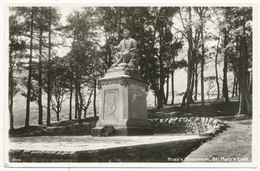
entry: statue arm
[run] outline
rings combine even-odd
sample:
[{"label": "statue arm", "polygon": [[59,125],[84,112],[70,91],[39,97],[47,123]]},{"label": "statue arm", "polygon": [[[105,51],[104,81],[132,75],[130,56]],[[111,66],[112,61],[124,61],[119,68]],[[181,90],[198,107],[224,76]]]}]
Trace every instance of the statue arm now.
[{"label": "statue arm", "polygon": [[115,49],[120,50],[122,45],[122,40],[117,46],[113,46]]}]

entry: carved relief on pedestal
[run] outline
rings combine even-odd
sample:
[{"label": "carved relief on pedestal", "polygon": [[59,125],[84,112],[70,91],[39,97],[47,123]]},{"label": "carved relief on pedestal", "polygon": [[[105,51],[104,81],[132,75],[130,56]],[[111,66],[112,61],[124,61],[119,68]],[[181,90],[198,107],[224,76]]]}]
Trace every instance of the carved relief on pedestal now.
[{"label": "carved relief on pedestal", "polygon": [[104,116],[103,114],[104,118],[102,119],[117,119],[118,117],[119,98],[119,90],[117,89],[109,89],[104,91]]}]

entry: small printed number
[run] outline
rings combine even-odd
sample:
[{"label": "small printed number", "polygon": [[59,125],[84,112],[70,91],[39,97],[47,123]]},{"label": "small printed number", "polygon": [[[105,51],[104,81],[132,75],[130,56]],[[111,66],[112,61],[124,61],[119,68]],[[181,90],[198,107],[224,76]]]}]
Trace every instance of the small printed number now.
[{"label": "small printed number", "polygon": [[22,160],[20,159],[14,158],[10,161],[14,162],[18,162]]}]

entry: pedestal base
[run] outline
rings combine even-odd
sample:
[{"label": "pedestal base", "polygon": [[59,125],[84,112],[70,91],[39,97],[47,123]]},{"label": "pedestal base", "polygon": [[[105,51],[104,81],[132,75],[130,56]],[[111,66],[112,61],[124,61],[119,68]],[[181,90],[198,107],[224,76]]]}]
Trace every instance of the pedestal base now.
[{"label": "pedestal base", "polygon": [[[152,135],[153,133],[153,129],[151,128],[135,127],[115,127],[115,133],[111,136],[128,136],[145,135]],[[100,130],[104,127],[96,127],[92,129],[92,136],[99,136],[100,134]]]},{"label": "pedestal base", "polygon": [[110,70],[104,77],[98,81],[101,97],[100,110],[98,123],[97,121],[96,126],[92,131],[92,136],[98,136],[102,128],[106,126],[113,126],[116,131],[115,135],[149,135],[153,134],[150,124],[147,119],[147,109],[146,98],[147,94],[148,86],[147,82],[141,79],[139,71],[137,69],[129,68],[123,68],[117,67]]}]

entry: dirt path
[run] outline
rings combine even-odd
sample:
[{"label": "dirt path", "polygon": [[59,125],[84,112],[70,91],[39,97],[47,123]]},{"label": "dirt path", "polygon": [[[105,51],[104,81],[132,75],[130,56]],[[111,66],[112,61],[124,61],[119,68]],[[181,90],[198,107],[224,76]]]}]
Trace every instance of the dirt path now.
[{"label": "dirt path", "polygon": [[92,137],[91,135],[83,136],[50,136],[28,137],[14,137],[10,138],[9,148],[11,149],[43,151],[75,151],[94,150],[112,148],[123,147],[127,147],[147,144],[145,145],[153,144],[171,142],[183,141],[195,139],[201,140],[206,139],[197,135],[183,135],[161,134],[156,135],[146,136],[125,136],[103,137]]},{"label": "dirt path", "polygon": [[216,136],[212,140],[208,141],[201,146],[196,150],[189,154],[186,158],[186,162],[190,161],[194,162],[196,161],[201,162],[201,160],[208,161],[209,162],[213,161],[218,162],[247,162],[251,161],[252,157],[252,142],[251,144],[252,136],[252,120],[248,119],[236,120],[234,118],[230,120],[223,119],[230,127],[225,131]]}]

